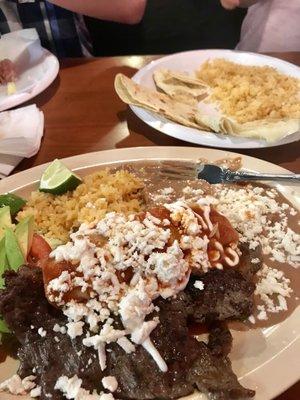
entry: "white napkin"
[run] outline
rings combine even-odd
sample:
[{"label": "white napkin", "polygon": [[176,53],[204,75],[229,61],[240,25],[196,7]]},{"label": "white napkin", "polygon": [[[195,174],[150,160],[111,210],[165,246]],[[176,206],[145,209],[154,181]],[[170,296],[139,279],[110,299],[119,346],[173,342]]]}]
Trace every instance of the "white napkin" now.
[{"label": "white napkin", "polygon": [[37,153],[40,147],[44,129],[44,117],[43,112],[38,109],[36,105],[32,105],[13,110],[0,113],[0,175],[6,176],[10,174],[15,167],[22,159],[31,157]]}]

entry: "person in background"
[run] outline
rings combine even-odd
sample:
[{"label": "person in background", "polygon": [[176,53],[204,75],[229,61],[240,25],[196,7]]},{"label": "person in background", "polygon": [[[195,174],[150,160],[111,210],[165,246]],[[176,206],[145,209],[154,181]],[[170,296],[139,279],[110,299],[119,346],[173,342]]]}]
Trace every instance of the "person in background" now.
[{"label": "person in background", "polygon": [[[240,35],[241,23],[247,11],[237,8],[232,11],[225,10],[221,5],[219,0],[148,0],[144,16],[141,22],[133,27],[123,24],[97,20],[87,17],[87,24],[93,40],[95,53],[98,56],[167,54],[189,50],[213,48],[234,48],[238,42]],[[102,37],[110,39],[103,42]]]},{"label": "person in background", "polygon": [[247,14],[242,24],[240,41],[236,48],[239,50],[259,52],[275,52],[300,51],[300,0],[221,0],[222,5],[228,9],[233,9],[237,7],[249,7]]},{"label": "person in background", "polygon": [[[53,52],[59,57],[72,57],[91,56],[93,52],[91,40],[84,19],[84,15],[103,20],[108,20],[128,24],[136,24],[142,19],[144,12],[147,0],[40,0],[0,0],[0,35],[13,31],[28,28],[35,28],[38,32],[43,46]],[[109,40],[109,38],[104,38],[101,40]]]}]

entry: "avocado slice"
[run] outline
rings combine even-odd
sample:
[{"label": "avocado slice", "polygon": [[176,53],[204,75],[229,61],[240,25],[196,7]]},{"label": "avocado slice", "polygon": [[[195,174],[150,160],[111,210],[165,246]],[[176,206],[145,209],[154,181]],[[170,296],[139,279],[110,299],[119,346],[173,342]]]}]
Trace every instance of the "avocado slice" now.
[{"label": "avocado slice", "polygon": [[0,333],[10,333],[10,331],[6,324],[0,316]]},{"label": "avocado slice", "polygon": [[0,289],[2,289],[5,285],[3,276],[4,272],[9,266],[8,261],[6,255],[5,241],[5,237],[3,237],[0,241]]},{"label": "avocado slice", "polygon": [[12,221],[11,217],[10,208],[9,206],[5,206],[0,208],[0,237],[2,237],[6,228],[8,227],[12,227]]},{"label": "avocado slice", "polygon": [[27,259],[28,254],[31,248],[34,230],[34,217],[32,216],[28,216],[21,220],[16,227],[15,232],[18,242],[23,254],[24,258]]},{"label": "avocado slice", "polygon": [[15,234],[11,228],[6,228],[5,231],[5,243],[6,253],[10,268],[16,271],[21,265],[25,264],[26,261],[19,244],[17,238]]},{"label": "avocado slice", "polygon": [[[4,272],[9,266],[8,261],[6,255],[5,241],[5,237],[3,237],[0,241],[0,289],[3,289],[5,286],[5,282],[3,276]],[[8,333],[10,332],[7,326],[3,320],[0,315],[0,333]],[[0,343],[1,341],[1,334],[0,336]]]}]

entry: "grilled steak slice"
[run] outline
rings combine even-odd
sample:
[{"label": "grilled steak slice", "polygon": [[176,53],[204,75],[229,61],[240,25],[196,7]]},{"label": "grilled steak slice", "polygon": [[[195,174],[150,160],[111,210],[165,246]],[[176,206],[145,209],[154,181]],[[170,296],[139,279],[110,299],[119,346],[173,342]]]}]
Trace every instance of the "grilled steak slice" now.
[{"label": "grilled steak slice", "polygon": [[217,322],[218,323],[213,323],[210,327],[209,332],[210,330],[208,346],[214,356],[226,356],[230,353],[232,346],[232,336],[226,324]]},{"label": "grilled steak slice", "polygon": [[[263,262],[262,249],[260,245],[258,246],[254,249],[250,249],[248,244],[246,243],[240,243],[239,247],[242,253],[238,267],[238,270],[242,273],[244,277],[250,281],[252,281],[255,274],[261,269]],[[255,258],[256,262],[252,264],[251,260],[254,260]]]},{"label": "grilled steak slice", "polygon": [[[102,390],[101,381],[103,376],[114,375],[119,385],[116,395],[117,398],[130,400],[173,399],[192,393],[197,388],[216,400],[232,399],[238,397],[244,399],[255,393],[240,386],[231,368],[230,360],[226,357],[231,344],[231,337],[225,326],[213,326],[208,346],[188,335],[187,320],[194,311],[189,293],[181,292],[176,299],[168,300],[158,299],[156,304],[160,309],[159,313],[160,323],[152,333],[151,338],[156,348],[167,363],[169,370],[165,373],[161,372],[152,358],[141,345],[136,347],[136,352],[127,355],[115,342],[107,346],[107,367],[104,372],[101,371],[96,350],[82,346],[82,337],[71,340],[69,336],[52,331],[55,324],[65,325],[67,321],[61,311],[54,308],[46,301],[43,289],[43,282],[40,270],[24,266],[17,272],[6,272],[7,289],[0,291],[0,312],[22,343],[18,353],[21,363],[19,373],[21,377],[31,375],[34,367],[37,378],[36,383],[42,387],[41,400],[47,400],[50,393],[53,400],[61,400],[65,397],[59,392],[54,390],[55,383],[60,376],[65,375],[69,377],[76,375],[83,380],[82,386],[89,390],[95,389]],[[47,332],[44,338],[37,332],[41,326]]]},{"label": "grilled steak slice", "polygon": [[[217,320],[221,321],[229,319],[236,319],[243,320],[251,315],[253,307],[253,295],[255,290],[255,286],[253,279],[256,272],[261,268],[262,262],[262,253],[259,247],[255,250],[250,250],[248,244],[242,244],[240,248],[242,252],[238,269],[212,270],[204,274],[193,275],[188,284],[185,293],[190,296],[190,303],[193,308],[193,316],[196,322],[209,322]],[[204,290],[200,290],[194,287],[195,280],[201,280],[204,285]],[[253,258],[259,259],[259,263],[250,263]]]},{"label": "grilled steak slice", "polygon": [[[195,321],[200,323],[209,322],[217,320],[236,319],[244,319],[250,315],[253,307],[253,294],[255,289],[255,285],[244,278],[240,272],[235,270],[227,270],[223,271],[217,270],[213,270],[196,278],[191,278],[185,292],[190,296],[193,307],[193,317]],[[204,290],[200,290],[194,287],[195,280],[200,279],[204,285]]]},{"label": "grilled steak slice", "polygon": [[[24,266],[19,269],[18,273],[11,271],[6,272],[6,290],[0,290],[0,313],[16,336],[21,344],[18,354],[21,364],[18,372],[21,377],[32,375],[32,369],[36,368],[37,382],[42,388],[41,400],[48,400],[46,394],[53,394],[52,400],[60,400],[65,399],[61,393],[53,390],[56,380],[63,375],[71,377],[77,374],[82,379],[87,389],[101,388],[101,379],[103,375],[98,361],[98,357],[95,351],[82,345],[82,340],[70,340],[69,336],[53,331],[55,323],[61,326],[66,324],[66,319],[62,312],[49,304],[45,296],[42,273],[40,268]],[[39,327],[48,333],[42,338],[38,331]]]},{"label": "grilled steak slice", "polygon": [[50,306],[44,294],[44,288],[41,269],[35,268],[31,268],[27,266],[22,266],[18,273],[11,271],[6,271],[5,276],[6,290],[0,291],[0,314],[4,316],[5,320],[11,329],[15,334],[20,343],[24,343],[26,334],[30,329],[31,326],[41,327],[41,321],[45,324],[54,317],[60,314],[60,311]]},{"label": "grilled steak slice", "polygon": [[[44,325],[44,329],[48,329],[46,336],[42,337],[33,331],[29,332],[26,336],[25,342],[19,350],[18,354],[21,364],[18,372],[20,376],[24,377],[32,374],[32,369],[35,368],[34,376],[37,375],[37,382],[41,387],[42,392],[41,397],[42,400],[47,400],[47,394],[53,394],[51,400],[62,400],[64,397],[61,392],[54,390],[55,383],[60,376],[64,375],[70,377],[76,375],[84,381],[83,386],[87,389],[92,391],[95,389],[102,391],[101,380],[104,375],[100,367],[97,354],[93,349],[82,346],[82,340],[78,339],[71,340],[68,335],[53,332],[53,326]],[[65,318],[55,321],[60,324],[66,323]],[[55,341],[59,338],[59,342]]]},{"label": "grilled steak slice", "polygon": [[255,392],[251,390],[243,388],[239,383],[231,368],[230,360],[226,357],[217,357],[212,354],[203,342],[199,342],[199,355],[192,369],[189,373],[189,379],[195,383],[200,392],[204,392],[211,400],[222,400],[245,399],[255,396]]},{"label": "grilled steak slice", "polygon": [[[207,394],[209,398],[216,400],[231,399],[237,398],[241,399],[253,397],[255,392],[244,388],[239,384],[237,379],[231,368],[230,360],[225,356],[230,352],[232,341],[232,337],[227,327],[224,323],[215,323],[210,327],[209,342],[207,346],[204,342],[200,342],[193,337],[188,337],[187,317],[189,314],[189,307],[186,307],[187,296],[185,292],[178,295],[177,300],[160,300],[158,304],[160,311],[159,315],[160,319],[160,323],[156,329],[152,333],[151,337],[157,348],[166,361],[171,371],[174,365],[174,375],[177,377],[184,369],[187,374],[186,379],[192,386]],[[180,330],[182,332],[182,336],[177,335]],[[217,382],[221,379],[222,383]],[[172,352],[168,351],[173,348]]]},{"label": "grilled steak slice", "polygon": [[109,371],[111,375],[118,377],[119,387],[116,393],[117,398],[134,400],[153,399],[173,399],[188,395],[197,388],[214,400],[245,399],[254,396],[255,392],[243,388],[232,371],[230,361],[226,356],[230,350],[232,339],[230,332],[225,325],[213,325],[210,333],[208,345],[188,335],[187,322],[183,299],[185,294],[172,301],[160,300],[156,303],[160,309],[159,315],[160,323],[152,333],[151,338],[157,349],[167,363],[169,369],[167,373],[161,373],[152,358],[146,353],[142,347],[138,347],[135,353],[127,355],[116,345],[112,345],[112,351],[109,356]]},{"label": "grilled steak slice", "polygon": [[193,382],[188,381],[188,372],[197,358],[198,341],[188,335],[187,320],[187,314],[185,308],[185,297],[184,293],[180,293],[177,298],[171,301],[160,299],[155,304],[160,308],[159,315],[160,323],[152,333],[151,338],[156,348],[168,366],[168,373],[163,373],[158,369],[157,365],[145,350],[140,346],[136,347],[136,352],[129,355],[125,354],[123,350],[115,346],[109,357],[109,368],[111,375],[118,376],[119,387],[115,397],[121,398],[142,400],[143,399],[171,399],[185,396],[193,392],[194,388]]}]

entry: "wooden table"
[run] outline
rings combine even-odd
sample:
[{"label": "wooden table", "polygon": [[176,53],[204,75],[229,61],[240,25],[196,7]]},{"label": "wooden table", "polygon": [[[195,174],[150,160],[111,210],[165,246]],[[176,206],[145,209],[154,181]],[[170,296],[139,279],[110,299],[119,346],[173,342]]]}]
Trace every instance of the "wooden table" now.
[{"label": "wooden table", "polygon": [[[61,61],[61,70],[59,76],[49,88],[34,100],[45,113],[45,134],[40,151],[36,156],[21,163],[16,171],[23,170],[51,160],[99,150],[128,147],[160,145],[158,146],[191,146],[193,145],[167,136],[149,127],[135,116],[119,99],[112,88],[115,75],[120,72],[130,76],[155,57],[131,56],[99,59],[70,59]],[[300,169],[300,142],[267,149],[241,150],[240,153],[257,157],[274,163],[299,173]],[[275,400],[300,400],[300,384],[299,382]],[[300,66],[300,53],[275,54],[278,57],[294,63]]]},{"label": "wooden table", "polygon": [[[149,127],[135,116],[119,99],[113,89],[114,76],[120,72],[124,73],[130,76],[155,57],[132,56],[97,59],[69,59],[61,62],[61,70],[59,76],[49,88],[34,100],[45,113],[45,135],[39,154],[31,159],[23,161],[17,169],[22,170],[52,160],[56,157],[66,157],[93,151],[117,148],[155,145],[166,146],[193,146],[193,145],[167,136]],[[266,149],[240,150],[241,153],[251,155],[269,161],[287,168],[295,172],[300,172],[300,142],[283,146]],[[300,53],[276,54],[282,58],[300,65]]]}]

